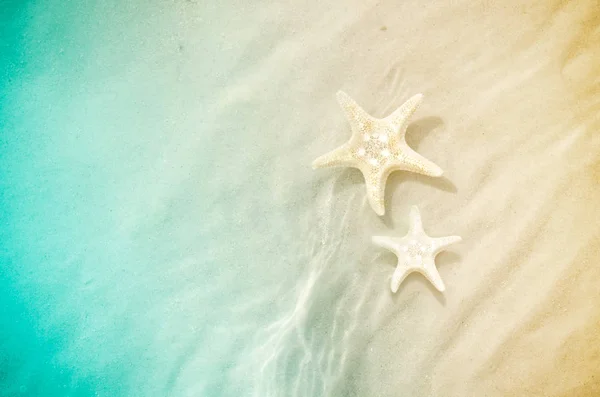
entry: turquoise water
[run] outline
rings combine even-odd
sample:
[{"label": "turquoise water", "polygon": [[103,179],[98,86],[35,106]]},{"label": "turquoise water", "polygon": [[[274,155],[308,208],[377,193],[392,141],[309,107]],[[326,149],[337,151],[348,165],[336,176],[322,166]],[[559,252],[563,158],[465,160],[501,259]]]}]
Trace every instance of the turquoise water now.
[{"label": "turquoise water", "polygon": [[[342,292],[357,284],[330,259],[344,244],[342,240],[322,249],[342,223],[330,224],[329,217],[304,204],[328,197],[317,197],[309,159],[294,160],[307,136],[290,139],[284,135],[294,104],[276,105],[274,87],[247,94],[243,84],[224,84],[246,78],[234,68],[245,58],[222,48],[228,42],[241,47],[259,32],[229,32],[236,40],[218,35],[218,22],[243,17],[232,8],[177,4],[105,2],[3,2],[2,7],[1,149],[2,225],[0,396],[263,396],[321,395],[336,386],[348,355],[344,343],[357,314],[343,308],[349,301]],[[277,153],[283,147],[293,156],[279,160]],[[327,280],[319,287],[325,266],[329,266]],[[259,57],[261,45],[245,57]],[[275,31],[265,39],[276,40]]]},{"label": "turquoise water", "polygon": [[[89,162],[72,156],[80,150],[83,157],[87,157],[84,146],[76,146],[73,141],[74,129],[67,121],[66,108],[76,80],[77,66],[73,61],[76,51],[63,48],[78,44],[71,38],[69,22],[79,11],[67,5],[52,13],[33,2],[2,2],[1,112],[0,119],[2,146],[1,158],[2,178],[2,273],[1,360],[0,396],[32,395],[93,395],[97,391],[119,391],[117,380],[103,379],[99,374],[92,376],[82,375],[76,363],[64,359],[64,355],[74,337],[90,313],[86,308],[81,275],[87,265],[107,263],[112,255],[101,254],[101,242],[93,243],[102,224],[106,222],[102,199],[93,199],[106,189],[106,179]],[[90,211],[99,212],[99,216],[89,216]],[[121,371],[115,367],[114,374]]]}]

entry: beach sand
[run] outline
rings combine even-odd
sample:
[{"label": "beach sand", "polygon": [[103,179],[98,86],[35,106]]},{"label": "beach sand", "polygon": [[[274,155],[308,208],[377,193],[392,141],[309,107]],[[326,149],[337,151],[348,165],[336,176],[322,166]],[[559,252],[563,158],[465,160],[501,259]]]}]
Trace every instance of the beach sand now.
[{"label": "beach sand", "polygon": [[[509,2],[457,1],[214,2],[196,1],[136,2],[61,2],[54,0],[9,7],[0,108],[3,223],[1,249],[3,255],[0,396],[87,396],[418,397],[599,396],[600,390],[600,9],[596,0]],[[441,179],[396,171],[386,187],[386,216],[378,217],[368,205],[361,173],[350,169],[311,170],[311,161],[348,140],[351,130],[334,97],[341,88],[376,118],[388,115],[413,94],[425,96],[407,131],[408,144],[446,171]],[[397,258],[369,242],[372,235],[404,235],[411,205],[420,207],[425,229],[431,236],[461,235],[464,240],[438,256],[437,266],[447,290],[440,294],[419,274],[409,276],[394,295],[388,286]]]}]

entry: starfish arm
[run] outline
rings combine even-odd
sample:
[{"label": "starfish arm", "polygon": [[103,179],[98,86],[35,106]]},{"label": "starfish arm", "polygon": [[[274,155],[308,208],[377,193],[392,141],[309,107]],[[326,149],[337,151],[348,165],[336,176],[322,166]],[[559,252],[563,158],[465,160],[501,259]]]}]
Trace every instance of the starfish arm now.
[{"label": "starfish arm", "polygon": [[386,236],[372,236],[372,243],[378,246],[386,249],[397,254],[397,244],[394,238]]},{"label": "starfish arm", "polygon": [[420,212],[417,206],[413,205],[410,210],[409,217],[409,234],[413,235],[420,234],[424,233]]},{"label": "starfish arm", "polygon": [[377,215],[381,216],[385,214],[384,194],[387,177],[387,173],[381,172],[363,171],[363,173],[365,180],[367,192],[367,197],[370,205]]},{"label": "starfish arm", "polygon": [[432,249],[434,253],[438,253],[443,250],[447,247],[451,245],[459,242],[463,239],[459,236],[446,236],[448,237],[434,238],[432,240]]},{"label": "starfish arm", "polygon": [[439,177],[443,174],[443,170],[434,163],[419,154],[406,145],[403,149],[404,155],[401,159],[397,160],[396,168],[401,170],[413,172],[428,176]]},{"label": "starfish arm", "polygon": [[355,167],[355,160],[352,156],[350,151],[346,144],[336,149],[319,157],[313,161],[312,166],[313,169],[319,168],[334,167]]},{"label": "starfish arm", "polygon": [[408,124],[408,120],[417,109],[423,99],[423,94],[416,94],[409,99],[395,111],[390,115],[385,118],[391,125],[393,129],[398,134],[403,137],[406,131],[406,128]]},{"label": "starfish arm", "polygon": [[424,265],[422,273],[432,284],[438,291],[443,292],[445,291],[445,286],[437,269],[433,260],[427,260]]},{"label": "starfish arm", "polygon": [[400,263],[399,263],[396,268],[391,278],[391,284],[390,282],[391,291],[395,294],[398,290],[400,285],[412,270],[408,267]]},{"label": "starfish arm", "polygon": [[338,101],[345,113],[347,118],[351,125],[352,131],[355,132],[357,131],[357,127],[371,119],[371,116],[366,113],[349,95],[342,91],[338,91],[336,95]]}]

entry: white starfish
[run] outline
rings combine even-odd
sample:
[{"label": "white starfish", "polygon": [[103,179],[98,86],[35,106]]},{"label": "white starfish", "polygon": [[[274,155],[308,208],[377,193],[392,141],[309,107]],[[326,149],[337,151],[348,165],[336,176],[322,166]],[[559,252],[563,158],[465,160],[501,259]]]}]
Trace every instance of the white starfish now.
[{"label": "white starfish", "polygon": [[462,241],[461,237],[457,236],[452,236],[437,238],[432,238],[426,235],[423,229],[420,214],[417,206],[412,206],[410,213],[410,224],[409,231],[406,236],[399,238],[384,236],[372,236],[372,243],[387,249],[394,253],[398,258],[398,263],[391,280],[391,291],[396,293],[401,283],[409,273],[416,271],[422,274],[442,293],[445,289],[444,284],[439,274],[435,265],[435,256],[449,245]]},{"label": "white starfish", "polygon": [[439,177],[443,172],[440,167],[423,157],[410,148],[406,142],[405,137],[409,117],[415,112],[423,97],[422,93],[412,97],[390,115],[382,119],[378,119],[369,115],[344,92],[338,91],[337,98],[351,125],[352,135],[349,141],[340,147],[316,159],[312,164],[313,168],[330,167],[349,167],[358,168],[363,174],[366,184],[368,200],[374,211],[379,215],[383,215],[385,211],[384,194],[386,180],[390,173],[397,170],[409,171],[430,176]]}]

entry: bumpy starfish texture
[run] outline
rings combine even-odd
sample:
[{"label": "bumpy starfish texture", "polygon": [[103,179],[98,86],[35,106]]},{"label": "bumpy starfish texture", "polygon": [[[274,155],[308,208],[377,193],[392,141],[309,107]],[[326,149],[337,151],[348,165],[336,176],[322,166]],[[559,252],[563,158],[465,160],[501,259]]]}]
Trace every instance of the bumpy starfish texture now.
[{"label": "bumpy starfish texture", "polygon": [[435,177],[441,176],[443,172],[438,166],[417,153],[406,144],[405,136],[409,118],[416,110],[423,97],[421,93],[412,97],[393,113],[382,119],[377,119],[369,115],[344,92],[338,91],[337,98],[351,125],[352,135],[349,141],[340,147],[316,159],[312,164],[313,168],[332,167],[349,167],[358,168],[363,174],[366,184],[368,200],[374,211],[380,216],[385,213],[384,192],[387,178],[391,172],[398,170],[408,171]]},{"label": "bumpy starfish texture", "polygon": [[426,235],[423,229],[420,214],[417,206],[412,206],[410,213],[410,224],[409,231],[406,236],[399,238],[383,236],[372,236],[373,243],[394,253],[398,258],[397,266],[391,280],[391,289],[393,293],[397,292],[399,286],[408,274],[414,271],[421,273],[433,284],[435,288],[441,292],[445,290],[444,284],[439,274],[435,265],[435,256],[449,245],[462,241],[461,237],[457,236],[452,236],[437,238],[432,238]]}]

